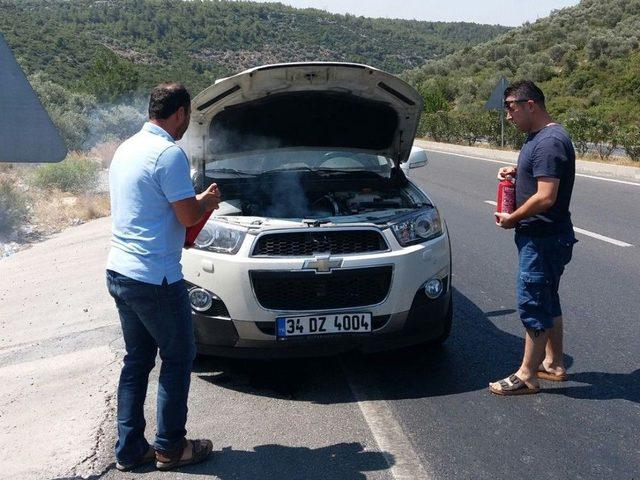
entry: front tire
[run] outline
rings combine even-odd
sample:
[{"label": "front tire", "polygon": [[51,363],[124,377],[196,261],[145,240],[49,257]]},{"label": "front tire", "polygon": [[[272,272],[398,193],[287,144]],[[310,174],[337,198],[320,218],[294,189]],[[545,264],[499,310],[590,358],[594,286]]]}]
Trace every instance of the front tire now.
[{"label": "front tire", "polygon": [[451,332],[453,320],[453,296],[449,302],[449,307],[447,312],[444,318],[443,325],[443,332],[437,337],[433,339],[425,343],[432,347],[438,347],[442,345],[448,338]]}]

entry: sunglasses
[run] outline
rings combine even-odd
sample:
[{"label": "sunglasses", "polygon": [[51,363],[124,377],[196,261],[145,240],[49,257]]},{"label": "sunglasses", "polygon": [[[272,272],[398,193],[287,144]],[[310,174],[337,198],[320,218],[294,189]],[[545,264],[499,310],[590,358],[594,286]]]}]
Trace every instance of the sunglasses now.
[{"label": "sunglasses", "polygon": [[513,104],[522,103],[528,102],[531,99],[519,99],[515,100],[511,100],[507,101],[505,100],[503,106],[504,104],[504,109],[507,110],[512,111],[513,109]]}]

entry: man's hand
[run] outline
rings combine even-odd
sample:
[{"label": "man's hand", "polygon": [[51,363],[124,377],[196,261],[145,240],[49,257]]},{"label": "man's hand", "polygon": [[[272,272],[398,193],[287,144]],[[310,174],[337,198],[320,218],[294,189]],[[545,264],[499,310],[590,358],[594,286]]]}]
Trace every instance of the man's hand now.
[{"label": "man's hand", "polygon": [[517,168],[514,166],[507,166],[505,167],[501,167],[498,172],[497,179],[501,181],[505,179],[508,175],[515,178],[517,172]]},{"label": "man's hand", "polygon": [[517,222],[512,219],[512,215],[508,213],[498,212],[494,212],[496,220],[496,225],[502,228],[507,229],[512,229],[516,227]]},{"label": "man's hand", "polygon": [[199,222],[206,212],[212,211],[218,208],[221,197],[217,184],[213,183],[203,192],[193,197],[177,201],[171,204],[179,222],[186,227],[192,226]]},{"label": "man's hand", "polygon": [[205,191],[197,195],[196,194],[196,198],[205,211],[210,211],[214,210],[218,208],[221,197],[220,192],[216,183],[212,183]]}]

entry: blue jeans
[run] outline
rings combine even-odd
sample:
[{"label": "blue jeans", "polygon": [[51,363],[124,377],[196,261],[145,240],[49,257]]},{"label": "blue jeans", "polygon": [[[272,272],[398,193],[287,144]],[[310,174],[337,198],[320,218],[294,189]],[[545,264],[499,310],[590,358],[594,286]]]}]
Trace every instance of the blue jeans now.
[{"label": "blue jeans", "polygon": [[108,291],[114,299],[119,313],[126,350],[118,388],[117,424],[119,437],[116,446],[116,457],[120,463],[134,463],[150,448],[144,434],[145,426],[144,407],[149,375],[154,366],[158,349],[162,360],[157,396],[157,431],[154,444],[154,449],[167,452],[179,449],[186,434],[187,402],[192,364],[196,353],[190,306],[184,280],[169,284],[155,285],[137,281],[113,271],[106,270]]},{"label": "blue jeans", "polygon": [[573,245],[577,242],[573,232],[558,234],[542,237],[529,236],[516,232],[515,241],[518,249],[519,261],[519,268],[517,280],[517,297],[519,314],[525,328],[535,330],[545,330],[553,327],[553,318],[561,316],[562,312],[558,290],[560,279],[565,267],[572,258]]}]

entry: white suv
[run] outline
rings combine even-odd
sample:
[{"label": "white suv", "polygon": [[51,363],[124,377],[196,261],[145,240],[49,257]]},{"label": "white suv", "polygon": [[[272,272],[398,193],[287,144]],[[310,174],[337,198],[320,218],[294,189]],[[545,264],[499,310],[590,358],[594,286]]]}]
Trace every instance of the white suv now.
[{"label": "white suv", "polygon": [[237,356],[321,355],[357,348],[373,351],[423,342],[440,343],[448,337],[452,319],[450,245],[446,226],[432,200],[405,175],[404,171],[427,163],[426,153],[412,146],[422,105],[421,96],[402,80],[369,66],[345,63],[297,63],[258,67],[216,82],[193,99],[190,129],[182,142],[193,163],[194,179],[198,191],[216,181],[224,200],[204,227],[193,246],[184,250],[182,263],[191,301],[197,345],[200,353]]}]

